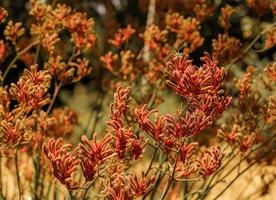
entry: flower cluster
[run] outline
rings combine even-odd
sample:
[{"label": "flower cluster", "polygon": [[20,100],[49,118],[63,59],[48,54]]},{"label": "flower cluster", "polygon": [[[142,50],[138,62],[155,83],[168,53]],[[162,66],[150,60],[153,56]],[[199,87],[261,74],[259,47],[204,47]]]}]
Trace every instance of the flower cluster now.
[{"label": "flower cluster", "polygon": [[194,18],[185,18],[178,13],[169,13],[166,17],[166,25],[167,29],[176,34],[176,40],[174,44],[174,46],[184,45],[184,49],[182,50],[186,53],[189,53],[193,51],[197,48],[202,45],[203,41],[203,39],[200,34],[199,30],[200,30],[199,22]]},{"label": "flower cluster", "polygon": [[57,108],[55,110],[54,108],[52,112],[49,117],[49,118],[51,122],[48,124],[47,128],[47,132],[49,136],[54,137],[63,137],[63,138],[71,136],[73,132],[73,125],[78,123],[78,117],[76,113],[72,110],[68,108],[63,109]]},{"label": "flower cluster", "polygon": [[212,45],[214,53],[216,53],[217,56],[220,63],[223,62],[229,61],[231,59],[235,58],[240,53],[241,49],[241,44],[239,40],[234,37],[229,37],[228,35],[224,34],[223,35],[219,34],[217,39],[213,39]]},{"label": "flower cluster", "polygon": [[29,69],[25,69],[22,75],[19,80],[16,84],[12,83],[10,88],[9,91],[13,99],[17,101],[19,104],[21,110],[25,110],[28,112],[32,111],[34,109],[38,109],[50,103],[50,97],[48,93],[47,93],[50,86],[51,77],[47,70],[38,70],[38,66],[36,65],[32,65]]},{"label": "flower cluster", "polygon": [[203,155],[198,161],[197,159],[197,165],[200,170],[199,174],[200,173],[205,179],[207,177],[218,169],[221,165],[221,161],[224,155],[222,153],[219,147],[217,146],[215,146],[210,149],[206,150]]},{"label": "flower cluster", "polygon": [[147,193],[150,189],[155,179],[154,175],[153,177],[147,178],[142,172],[142,177],[137,177],[136,175],[132,174],[128,174],[127,176],[123,174],[115,174],[116,178],[114,178],[114,179],[107,188],[106,191],[106,198],[109,200],[117,200],[119,199],[124,200],[137,198],[141,197]]},{"label": "flower cluster", "polygon": [[69,189],[77,189],[77,184],[73,179],[72,175],[77,169],[79,162],[79,161],[76,157],[76,151],[70,152],[70,150],[72,147],[70,144],[64,145],[62,139],[58,139],[56,142],[54,139],[50,139],[44,147],[44,151],[47,157],[50,161],[52,165],[53,173],[56,178]]},{"label": "flower cluster", "polygon": [[[205,53],[205,56],[201,58],[203,65],[199,68],[193,65],[191,60],[188,59],[188,56],[184,56],[180,54],[175,55],[168,64],[169,75],[170,79],[166,83],[178,94],[186,98],[195,114],[201,112],[200,115],[204,117],[204,114],[214,120],[228,107],[231,102],[231,96],[224,96],[221,89],[222,83],[225,74],[223,66],[222,68],[218,68],[218,62],[214,54],[212,57],[209,54]],[[200,111],[195,111],[198,109]]]},{"label": "flower cluster", "polygon": [[78,156],[81,162],[81,165],[83,173],[85,177],[86,181],[90,181],[94,179],[96,172],[100,171],[100,167],[104,164],[105,160],[112,155],[113,151],[110,146],[111,136],[109,135],[105,135],[105,137],[100,141],[99,142],[96,138],[97,133],[93,135],[93,139],[91,142],[85,135],[81,137],[81,142],[78,147]]},{"label": "flower cluster", "polygon": [[114,39],[110,39],[107,41],[113,45],[118,48],[119,47],[125,42],[135,33],[135,29],[132,28],[131,25],[128,25],[127,27],[123,29],[119,29],[117,33],[115,33]]},{"label": "flower cluster", "polygon": [[[144,0],[119,2],[115,1],[75,2],[68,0],[68,5],[54,1],[30,0],[26,2],[18,2],[24,12],[17,13],[25,22],[17,22],[18,17],[8,16],[6,9],[14,13],[14,6],[5,3],[6,8],[0,8],[0,58],[0,164],[0,174],[4,176],[0,181],[0,199],[18,198],[49,199],[53,193],[61,198],[80,199],[103,198],[113,200],[150,199],[182,198],[187,199],[204,199],[217,192],[217,185],[226,180],[237,169],[237,174],[214,199],[218,199],[238,177],[260,161],[270,165],[274,163],[276,107],[275,85],[276,79],[276,63],[272,61],[275,44],[275,24],[276,4],[269,0],[248,0],[244,2],[230,2],[202,0],[168,1],[157,0],[150,1]],[[76,112],[67,107],[76,101],[73,95],[83,97],[80,110]],[[6,174],[15,176],[18,190],[9,190]],[[93,11],[86,14],[80,10]],[[200,56],[204,50],[210,52]],[[262,70],[265,63],[270,63]]]},{"label": "flower cluster", "polygon": [[126,114],[128,107],[130,92],[130,88],[128,87],[126,88],[118,87],[114,95],[114,103],[111,104],[110,112],[108,124],[109,128],[109,132],[113,137],[113,142],[112,144],[119,159],[124,159],[128,157],[131,159],[137,159],[142,155],[145,144],[144,136],[141,134],[137,136],[134,131],[132,127],[129,127],[129,125],[125,126],[124,127],[123,118],[124,117],[128,124],[129,123]]},{"label": "flower cluster", "polygon": [[9,21],[5,29],[4,34],[7,40],[10,40],[13,44],[17,44],[16,43],[19,37],[23,35],[25,31],[23,27],[22,28],[22,24],[23,23],[19,22],[14,23],[13,21]]},{"label": "flower cluster", "polygon": [[225,5],[227,6],[222,7],[221,10],[221,15],[219,17],[219,25],[220,23],[221,27],[223,27],[226,32],[227,32],[227,31],[231,26],[230,20],[231,18],[232,13],[233,15],[234,10],[235,9],[231,6],[227,4]]},{"label": "flower cluster", "polygon": [[253,145],[257,142],[256,139],[256,135],[254,132],[248,133],[245,127],[243,127],[239,124],[237,123],[233,125],[231,131],[227,130],[227,126],[224,124],[222,125],[220,129],[218,129],[218,135],[223,138],[226,142],[233,146],[238,146],[240,151],[243,152],[245,152],[253,147]]}]

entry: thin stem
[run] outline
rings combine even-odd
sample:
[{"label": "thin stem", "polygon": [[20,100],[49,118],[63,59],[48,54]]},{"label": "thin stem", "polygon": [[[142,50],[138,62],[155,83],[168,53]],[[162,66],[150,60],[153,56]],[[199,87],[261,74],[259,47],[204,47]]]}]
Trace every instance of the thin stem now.
[{"label": "thin stem", "polygon": [[37,64],[40,50],[41,46],[40,43],[37,47],[35,57],[34,63]]},{"label": "thin stem", "polygon": [[251,43],[243,50],[241,54],[234,59],[227,65],[226,70],[227,71],[232,67],[234,63],[235,63],[246,54],[259,39],[259,38],[267,32],[271,30],[276,24],[276,22],[275,22],[272,24],[257,35]]},{"label": "thin stem", "polygon": [[4,73],[1,81],[1,85],[3,85],[6,78],[9,72],[15,63],[20,57],[22,55],[35,45],[39,42],[36,40],[32,42],[26,47],[18,53],[16,55],[11,62],[7,67]]},{"label": "thin stem", "polygon": [[159,148],[160,148],[161,143],[159,143],[158,147],[155,149],[151,160],[149,165],[145,174],[147,176],[151,168],[154,161],[154,160]]},{"label": "thin stem", "polygon": [[212,199],[214,200],[218,199],[221,195],[223,195],[224,192],[243,174],[253,166],[260,160],[261,160],[266,153],[270,151],[269,150],[267,151],[260,156],[252,163],[246,167],[246,168],[236,175],[236,176],[222,191],[214,198]]},{"label": "thin stem", "polygon": [[57,85],[56,85],[53,97],[51,102],[49,106],[48,107],[47,111],[46,112],[47,115],[49,115],[51,111],[57,97],[60,90],[62,86],[62,82],[61,82]]},{"label": "thin stem", "polygon": [[[41,172],[40,165],[40,159],[42,151],[43,139],[44,134],[45,133],[41,132],[41,136],[40,143],[38,147],[38,151],[37,156],[34,160],[35,168],[36,169],[35,176],[34,191],[35,189],[35,199],[38,199],[38,195],[37,192],[39,185],[39,181]],[[47,115],[49,115],[56,99],[59,92],[62,86],[62,82],[60,82],[58,86],[55,87],[55,89],[53,97],[51,102],[46,112]]]},{"label": "thin stem", "polygon": [[160,199],[161,200],[163,200],[166,196],[170,186],[174,178],[174,176],[175,172],[178,159],[180,152],[181,149],[185,141],[184,139],[181,144],[179,149],[178,150],[174,164],[173,169],[172,175],[170,177],[168,181],[164,191]]}]

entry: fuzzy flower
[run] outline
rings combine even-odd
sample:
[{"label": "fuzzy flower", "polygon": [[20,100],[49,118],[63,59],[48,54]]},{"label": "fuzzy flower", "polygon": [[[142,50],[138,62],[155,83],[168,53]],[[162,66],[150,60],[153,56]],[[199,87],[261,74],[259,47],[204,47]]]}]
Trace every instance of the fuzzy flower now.
[{"label": "fuzzy flower", "polygon": [[73,125],[77,124],[78,122],[78,117],[76,113],[72,110],[68,108],[63,109],[59,108],[56,108],[55,110],[54,108],[50,115],[51,121],[47,127],[47,133],[49,136],[56,137],[61,137],[65,138],[71,136],[73,132]]},{"label": "fuzzy flower", "polygon": [[0,40],[0,62],[2,62],[4,60],[7,55],[8,46],[7,46],[3,40]]},{"label": "fuzzy flower", "polygon": [[91,18],[87,18],[86,14],[80,13],[81,12],[76,12],[72,14],[67,16],[66,20],[64,22],[64,26],[70,31],[71,35],[71,39],[78,49],[90,48],[95,44],[96,38],[96,37],[93,30],[94,24],[94,20]]},{"label": "fuzzy flower", "polygon": [[69,65],[70,67],[75,69],[75,73],[73,74],[77,74],[73,77],[73,82],[76,82],[80,80],[84,77],[89,75],[91,71],[91,68],[89,66],[89,61],[88,59],[84,57],[85,58],[79,58],[74,62],[69,63]]},{"label": "fuzzy flower", "polygon": [[105,194],[106,192],[106,199],[111,200],[124,200],[135,199],[140,197],[144,195],[148,192],[149,192],[153,183],[155,179],[155,177],[153,176],[149,178],[145,176],[143,172],[142,173],[142,177],[138,177],[135,175],[131,173],[127,175],[121,174],[116,174],[116,177],[110,184],[107,188]]},{"label": "fuzzy flower", "polygon": [[118,59],[118,55],[116,54],[112,54],[112,53],[110,50],[108,53],[103,56],[100,57],[100,59],[104,64],[104,65],[110,72],[115,73],[116,73],[115,70],[115,63]]},{"label": "fuzzy flower", "polygon": [[29,12],[29,14],[35,17],[37,19],[35,20],[41,21],[45,19],[52,9],[51,6],[44,3],[41,3],[37,1],[30,1],[31,8]]},{"label": "fuzzy flower", "polygon": [[240,100],[245,100],[249,93],[250,93],[250,89],[252,84],[252,73],[253,72],[249,71],[244,74],[243,74],[242,78],[237,81],[236,86],[238,88],[239,92],[239,96]]},{"label": "fuzzy flower", "polygon": [[267,121],[270,123],[272,123],[276,121],[276,96],[271,96],[269,99],[267,111]]},{"label": "fuzzy flower", "polygon": [[4,22],[5,19],[8,14],[6,10],[4,8],[0,7],[0,23]]},{"label": "fuzzy flower", "polygon": [[63,141],[60,137],[58,140],[51,139],[45,144],[44,145],[44,151],[47,157],[51,163],[54,176],[64,185],[69,189],[76,189],[78,188],[77,183],[73,180],[72,176],[75,171],[77,171],[79,163],[80,163],[79,159],[77,159],[76,151],[70,152],[71,147],[73,146],[71,144],[63,145]]},{"label": "fuzzy flower", "polygon": [[219,23],[221,27],[223,27],[226,32],[230,27],[231,25],[230,23],[231,15],[233,14],[234,10],[235,9],[231,6],[227,4],[225,6],[221,8],[221,13],[219,17]]},{"label": "fuzzy flower", "polygon": [[204,40],[201,36],[199,31],[200,29],[200,24],[198,20],[194,18],[189,17],[185,18],[178,13],[173,13],[171,12],[167,14],[166,19],[166,25],[168,29],[172,32],[176,34],[176,40],[174,44],[174,46],[178,47],[179,46],[184,45],[184,47],[183,52],[188,53],[189,53],[193,51],[197,48],[202,45]]},{"label": "fuzzy flower", "polygon": [[114,39],[109,39],[108,42],[113,45],[117,47],[117,48],[119,47],[125,42],[135,33],[135,29],[132,28],[131,25],[128,25],[127,27],[123,29],[119,29],[117,33],[115,33]]},{"label": "fuzzy flower", "polygon": [[11,41],[15,44],[17,39],[22,35],[23,35],[25,31],[23,27],[22,28],[22,23],[20,22],[14,23],[13,21],[9,21],[4,31],[4,36],[5,34],[6,39]]},{"label": "fuzzy flower", "polygon": [[157,26],[155,25],[151,25],[147,27],[143,35],[143,38],[146,45],[151,49],[159,49],[161,44],[165,43],[167,40],[167,36],[168,32],[165,30],[159,30],[161,29]]},{"label": "fuzzy flower", "polygon": [[240,140],[239,145],[241,152],[245,152],[253,146],[256,142],[256,133],[253,132],[253,133],[242,136]]},{"label": "fuzzy flower", "polygon": [[220,62],[224,62],[234,58],[240,53],[241,49],[241,45],[240,40],[234,37],[229,37],[228,35],[224,34],[219,34],[217,39],[213,39],[212,44],[213,50],[216,55],[217,55]]},{"label": "fuzzy flower", "polygon": [[30,128],[26,127],[26,126],[24,123],[24,121],[18,119],[16,120],[9,121],[5,120],[2,120],[0,124],[0,143],[8,148],[16,147],[16,146],[27,143],[31,140],[32,136],[32,132]]},{"label": "fuzzy flower", "polygon": [[231,131],[228,131],[226,128],[226,124],[223,124],[220,129],[219,129],[217,133],[218,133],[219,136],[223,138],[226,142],[232,145],[235,145],[238,139],[238,138],[241,134],[242,130],[240,126],[241,125],[235,124],[233,125]]},{"label": "fuzzy flower", "polygon": [[188,60],[188,56],[184,56],[180,54],[175,55],[175,57],[171,59],[167,66],[170,79],[166,82],[175,92],[181,96],[185,97],[189,102],[193,110],[199,109],[201,111],[207,116],[212,118],[214,120],[230,105],[231,101],[231,97],[222,95],[221,87],[222,85],[225,73],[223,67],[221,68],[218,67],[218,62],[215,55],[211,56],[207,53],[205,53],[205,57],[200,57],[204,64],[200,67],[195,66],[192,64],[192,60]]},{"label": "fuzzy flower", "polygon": [[51,33],[53,34],[46,33],[42,40],[42,45],[47,51],[51,55],[53,54],[55,49],[55,45],[60,39],[56,33]]},{"label": "fuzzy flower", "polygon": [[78,157],[79,157],[83,173],[85,177],[86,181],[91,181],[102,164],[112,155],[113,151],[110,147],[111,137],[110,135],[105,135],[105,137],[100,141],[99,142],[96,138],[97,134],[93,134],[93,140],[90,141],[84,134],[81,138],[81,142],[78,147]]},{"label": "fuzzy flower", "polygon": [[267,66],[265,69],[265,73],[272,81],[276,82],[276,62],[272,63],[272,64]]},{"label": "fuzzy flower", "polygon": [[270,31],[269,31],[265,34],[264,49],[268,49],[276,46],[276,29],[274,28]]},{"label": "fuzzy flower", "polygon": [[130,187],[132,191],[133,194],[134,192],[134,197],[138,198],[146,194],[151,188],[153,181],[154,183],[155,177],[153,176],[149,178],[148,179],[142,171],[142,177],[140,178],[133,174],[129,174],[129,181]]},{"label": "fuzzy flower", "polygon": [[222,160],[224,156],[219,146],[213,146],[213,147],[205,151],[202,157],[197,160],[196,159],[197,165],[197,167],[199,171],[199,174],[205,179],[217,170],[221,165]]},{"label": "fuzzy flower", "polygon": [[130,96],[130,87],[124,88],[120,87],[119,86],[114,94],[114,103],[112,103],[110,108],[110,112],[109,116],[110,120],[108,123],[108,125],[112,127],[114,129],[118,129],[116,128],[122,127],[122,122],[121,118],[127,110],[128,108],[128,104],[130,100],[129,98]]},{"label": "fuzzy flower", "polygon": [[50,86],[51,77],[48,72],[49,71],[43,70],[38,71],[37,66],[38,65],[32,65],[29,69],[25,69],[22,75],[19,80],[16,84],[12,83],[10,88],[9,91],[10,95],[19,103],[21,109],[25,110],[26,112],[30,112],[31,110],[40,108],[49,103],[50,102],[50,98],[48,93],[47,93]]}]

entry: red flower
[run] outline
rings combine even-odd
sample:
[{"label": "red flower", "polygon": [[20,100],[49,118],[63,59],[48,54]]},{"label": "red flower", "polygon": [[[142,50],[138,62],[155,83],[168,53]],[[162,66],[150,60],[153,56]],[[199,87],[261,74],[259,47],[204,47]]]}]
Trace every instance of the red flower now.
[{"label": "red flower", "polygon": [[199,174],[201,174],[204,179],[206,178],[216,171],[221,165],[222,158],[225,156],[222,154],[219,146],[215,146],[210,149],[211,150],[206,150],[203,155],[203,157],[196,160],[197,164],[197,168],[199,169]]},{"label": "red flower", "polygon": [[127,28],[121,29],[120,28],[116,34],[115,32],[115,36],[114,39],[110,39],[107,41],[117,47],[120,47],[123,43],[129,39],[131,35],[135,33],[135,29],[132,28],[131,25],[128,25]]},{"label": "red flower", "polygon": [[99,142],[96,138],[97,134],[95,133],[93,136],[93,140],[91,141],[88,140],[87,136],[83,135],[81,138],[82,143],[79,144],[78,149],[79,155],[78,155],[81,162],[81,165],[83,173],[85,177],[86,181],[91,181],[94,177],[95,174],[97,170],[110,155],[112,155],[113,151],[110,147],[110,143],[111,137],[110,135],[105,135],[105,137],[100,141]]},{"label": "red flower", "polygon": [[76,189],[78,188],[77,183],[73,181],[72,175],[77,169],[80,161],[79,160],[76,155],[76,151],[70,152],[68,151],[72,148],[72,144],[63,145],[63,141],[60,137],[58,140],[51,139],[45,144],[44,145],[44,151],[47,157],[50,161],[52,165],[52,168],[54,176],[64,185],[69,189]]}]

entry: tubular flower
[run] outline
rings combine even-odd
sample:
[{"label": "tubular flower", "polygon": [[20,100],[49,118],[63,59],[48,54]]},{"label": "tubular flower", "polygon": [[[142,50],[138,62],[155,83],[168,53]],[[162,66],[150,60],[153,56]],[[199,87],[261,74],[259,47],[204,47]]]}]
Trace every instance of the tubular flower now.
[{"label": "tubular flower", "polygon": [[267,111],[267,121],[270,123],[272,123],[276,121],[276,96],[271,96],[269,99]]},{"label": "tubular flower", "polygon": [[242,136],[240,140],[239,145],[241,152],[245,152],[253,146],[256,142],[256,135],[253,131],[253,133]]},{"label": "tubular flower", "polygon": [[113,134],[113,141],[114,141],[113,145],[119,159],[122,159],[130,157],[129,159],[138,159],[141,155],[143,152],[145,144],[144,138],[142,137],[141,136],[139,140],[133,131],[132,128],[121,128],[117,129],[114,129]]},{"label": "tubular flower", "polygon": [[51,163],[54,176],[64,185],[69,189],[76,189],[78,188],[77,183],[73,181],[72,175],[77,169],[80,162],[78,158],[77,159],[76,151],[71,152],[69,151],[72,147],[72,145],[71,144],[63,145],[63,141],[60,137],[58,140],[51,139],[45,144],[44,145],[44,151],[47,157]]},{"label": "tubular flower", "polygon": [[108,53],[103,56],[100,57],[100,59],[104,64],[104,65],[110,72],[115,73],[116,73],[115,70],[115,63],[118,59],[118,55],[116,54],[112,54],[112,53],[110,50]]},{"label": "tubular flower", "polygon": [[184,44],[184,50],[182,50],[186,53],[189,53],[193,51],[200,46],[201,46],[204,40],[201,36],[199,30],[200,30],[199,21],[198,21],[194,18],[185,18],[178,13],[173,13],[171,12],[167,14],[166,19],[166,25],[167,29],[176,34],[176,40],[174,44],[177,47],[183,44]]},{"label": "tubular flower", "polygon": [[22,28],[22,23],[20,22],[14,23],[13,21],[9,21],[7,26],[6,27],[4,31],[4,36],[5,34],[6,39],[11,41],[15,44],[17,39],[22,35],[23,35],[25,31],[23,27]]},{"label": "tubular flower", "polygon": [[227,131],[226,129],[226,125],[224,123],[218,131],[218,135],[221,137],[227,142],[232,145],[235,145],[238,139],[238,138],[241,134],[242,129],[241,129],[240,125],[236,124],[234,124],[231,131]]},{"label": "tubular flower", "polygon": [[202,157],[197,160],[196,159],[197,165],[197,167],[199,171],[199,174],[205,179],[218,169],[221,165],[221,162],[224,156],[221,151],[220,147],[219,146],[215,146],[205,151]]},{"label": "tubular flower", "polygon": [[234,11],[234,8],[231,6],[227,4],[225,6],[221,8],[221,15],[219,17],[219,22],[220,26],[224,28],[225,31],[229,31],[227,30],[229,29],[231,25],[230,22],[231,16]]},{"label": "tubular flower", "polygon": [[0,62],[2,62],[5,58],[7,54],[8,47],[4,42],[3,40],[0,40]]},{"label": "tubular flower", "polygon": [[213,49],[214,53],[218,56],[218,59],[220,62],[227,61],[236,57],[240,53],[241,49],[241,45],[240,40],[235,38],[236,37],[229,37],[228,35],[224,34],[219,34],[217,39],[213,39],[212,44]]},{"label": "tubular flower", "polygon": [[111,104],[108,126],[109,126],[109,132],[112,134],[113,140],[112,144],[119,159],[138,159],[144,151],[145,141],[143,135],[137,136],[133,131],[132,127],[123,126],[122,115],[123,117],[128,109],[129,98],[130,94],[130,87],[125,88],[119,87],[116,91],[114,95],[114,103]]},{"label": "tubular flower", "polygon": [[32,65],[29,69],[25,69],[22,75],[19,80],[16,84],[12,83],[10,88],[9,91],[10,95],[19,103],[21,108],[27,112],[29,112],[34,109],[37,109],[42,107],[50,102],[49,94],[47,93],[50,86],[51,77],[48,72],[49,71],[43,70],[38,71],[37,66],[38,65]]},{"label": "tubular flower", "polygon": [[86,58],[78,58],[76,61],[76,62],[69,63],[69,65],[70,67],[75,68],[76,72],[76,76],[73,77],[73,82],[76,82],[80,80],[84,77],[88,75],[89,75],[90,71],[91,73],[91,68],[89,66],[89,60]]},{"label": "tubular flower", "polygon": [[236,86],[238,88],[239,92],[239,96],[240,100],[245,100],[248,95],[249,94],[252,83],[252,73],[253,72],[249,71],[243,75],[241,79],[237,81]]},{"label": "tubular flower", "polygon": [[273,81],[276,82],[276,62],[273,63],[265,68],[265,72],[268,77]]},{"label": "tubular flower", "polygon": [[108,123],[108,125],[112,127],[114,129],[118,129],[116,128],[122,127],[123,124],[122,123],[121,116],[127,111],[128,107],[130,92],[130,87],[125,88],[119,87],[118,88],[114,94],[114,103],[111,104],[110,110],[110,114],[109,116],[110,120]]},{"label": "tubular flower", "polygon": [[51,55],[53,54],[55,49],[55,45],[60,39],[57,34],[58,33],[51,33],[53,34],[46,33],[44,38],[42,40],[42,45],[49,53]]},{"label": "tubular flower", "polygon": [[198,144],[198,143],[193,142],[195,143],[184,143],[180,149],[179,154],[178,160],[176,166],[176,177],[180,179],[188,177],[193,174],[197,171],[194,160],[197,158],[196,151]]},{"label": "tubular flower", "polygon": [[51,121],[47,127],[47,134],[53,137],[63,137],[63,138],[71,136],[71,135],[73,132],[73,125],[78,123],[78,117],[76,113],[72,110],[68,108],[63,109],[57,108],[58,109],[53,109],[53,110],[50,115]]},{"label": "tubular flower", "polygon": [[[264,49],[268,49],[276,46],[276,30],[275,28],[273,29],[270,31],[269,31],[265,34]],[[276,3],[275,4],[276,6]]]},{"label": "tubular flower", "polygon": [[192,143],[182,145],[181,149],[180,147],[179,160],[182,161],[184,163],[188,161],[194,156],[196,152],[196,148],[198,147],[198,143],[194,142]]},{"label": "tubular flower", "polygon": [[[141,128],[146,131],[147,131],[152,134],[155,138],[159,139],[161,135],[164,131],[165,122],[165,118],[159,119],[158,120],[156,115],[155,125],[154,123],[153,125],[149,118],[151,114],[156,113],[158,114],[156,109],[149,111],[146,104],[144,106],[140,108],[136,108],[134,112],[138,123],[140,127]],[[162,121],[164,123],[159,123]]]},{"label": "tubular flower", "polygon": [[0,23],[4,22],[6,17],[8,14],[6,10],[4,8],[0,7]]},{"label": "tubular flower", "polygon": [[135,29],[132,28],[131,25],[128,25],[127,27],[123,29],[119,29],[117,33],[115,33],[114,39],[109,39],[108,42],[113,45],[117,47],[117,48],[119,47],[125,42],[135,33]]},{"label": "tubular flower", "polygon": [[116,178],[109,184],[111,185],[107,187],[106,192],[106,198],[110,200],[123,200],[134,199],[142,196],[146,194],[151,188],[153,181],[154,183],[155,177],[153,176],[149,178],[146,177],[142,171],[142,176],[143,177],[139,178],[135,175],[131,173],[127,175],[121,174],[116,174]]},{"label": "tubular flower", "polygon": [[105,137],[100,141],[99,142],[96,138],[97,134],[93,134],[93,140],[90,141],[87,137],[87,136],[83,135],[81,138],[81,142],[78,147],[78,155],[81,162],[81,165],[83,173],[85,177],[86,181],[92,181],[96,173],[104,162],[112,155],[113,151],[110,147],[111,136],[109,135],[105,135]]},{"label": "tubular flower", "polygon": [[96,38],[96,37],[93,30],[94,24],[94,20],[91,18],[87,19],[87,15],[79,12],[75,12],[74,14],[68,15],[64,23],[64,25],[71,33],[71,39],[78,49],[90,48],[95,44]]},{"label": "tubular flower", "polygon": [[22,144],[27,143],[31,140],[32,136],[32,132],[31,129],[25,126],[23,121],[18,119],[19,120],[13,121],[2,120],[0,124],[0,144],[4,145],[8,148],[13,147],[15,147]]},{"label": "tubular flower", "polygon": [[153,181],[154,183],[155,177],[156,176],[153,176],[149,178],[148,179],[142,171],[142,176],[143,177],[139,178],[135,175],[134,174],[130,174],[128,175],[130,187],[135,198],[140,197],[144,195],[148,192],[150,191]]},{"label": "tubular flower", "polygon": [[192,60],[188,60],[188,56],[183,56],[180,54],[175,55],[168,64],[169,74],[170,80],[167,81],[167,83],[175,92],[181,96],[185,97],[190,103],[193,110],[198,109],[202,111],[208,116],[210,115],[213,119],[217,118],[229,105],[231,102],[231,96],[223,96],[221,89],[223,79],[225,74],[224,69],[217,66],[218,62],[214,54],[212,57],[207,53],[205,53],[205,56],[200,58],[203,62],[202,66],[198,68],[192,64]]},{"label": "tubular flower", "polygon": [[144,33],[143,38],[146,45],[151,49],[155,49],[159,47],[160,45],[161,44],[166,42],[167,40],[167,36],[168,32],[165,30],[163,30],[161,31],[158,26],[154,25],[149,25],[151,26],[148,26]]}]

